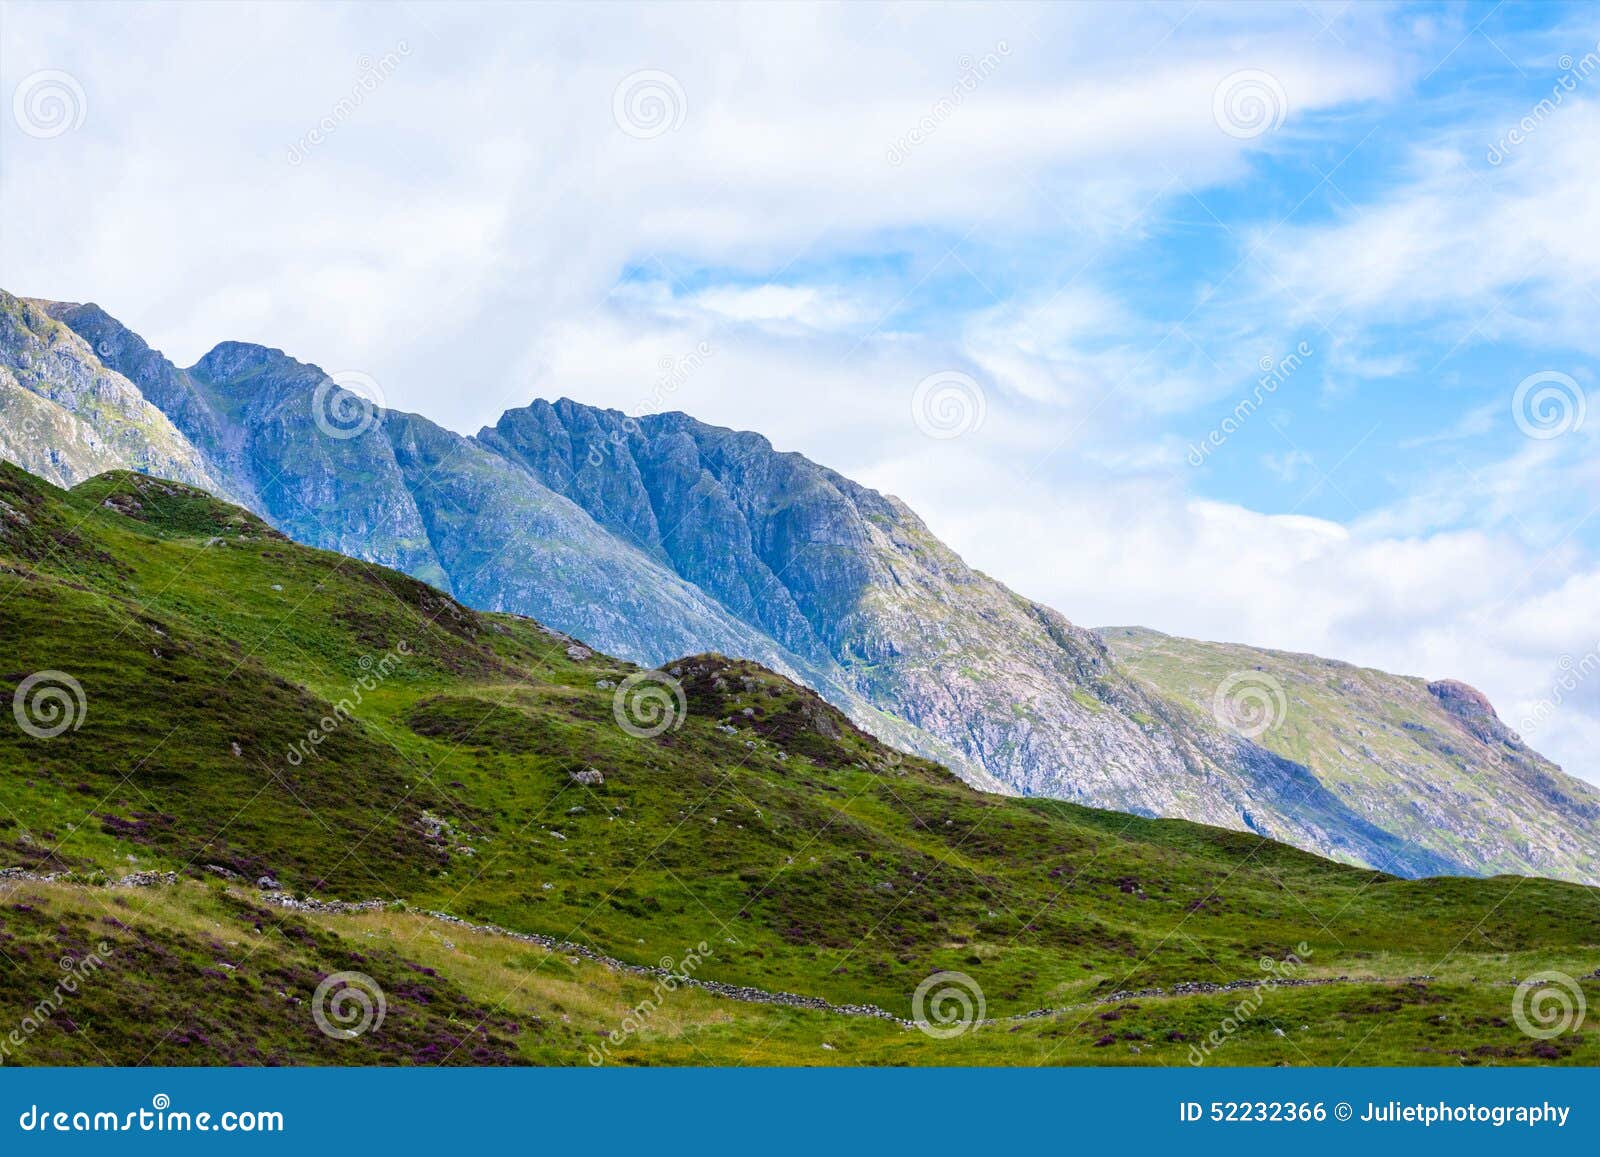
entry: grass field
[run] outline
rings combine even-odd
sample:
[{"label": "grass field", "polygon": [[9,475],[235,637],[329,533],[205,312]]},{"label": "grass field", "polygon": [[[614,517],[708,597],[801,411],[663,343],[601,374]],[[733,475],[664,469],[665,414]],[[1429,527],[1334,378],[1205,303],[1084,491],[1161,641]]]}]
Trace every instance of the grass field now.
[{"label": "grass field", "polygon": [[[1554,992],[1598,994],[1600,893],[1581,886],[1520,878],[1403,880],[1322,860],[1249,834],[973,791],[940,767],[882,746],[808,691],[749,663],[698,655],[646,674],[515,616],[475,613],[404,575],[288,542],[249,515],[185,488],[127,474],[104,475],[67,493],[0,465],[0,685],[10,695],[40,673],[0,734],[0,863],[35,876],[0,882],[0,1006],[21,1021],[59,981],[63,956],[80,960],[104,939],[109,957],[5,1059],[27,1063],[590,1063],[686,1064],[1192,1064],[1255,1064],[1596,1063],[1596,1046],[1575,1015],[1548,1040],[1519,1026],[1513,1004],[1550,1012]],[[959,1033],[942,1038],[889,1020],[753,1004],[647,978],[503,936],[470,933],[420,914],[424,909],[570,942],[634,966],[699,954],[695,978],[930,1019],[914,996],[929,978],[954,973],[982,1024],[951,1003]],[[387,1000],[384,1021],[352,1041],[322,1032],[310,1011],[323,978],[346,970],[369,976]],[[366,914],[291,913],[258,897],[261,879],[285,894],[387,905]],[[1097,1004],[1118,991],[1242,981],[1257,987]],[[1514,982],[1547,971],[1573,978],[1535,1001]],[[130,872],[176,873],[172,885],[111,887]],[[1261,981],[1341,978],[1338,984],[1295,988]]]}]

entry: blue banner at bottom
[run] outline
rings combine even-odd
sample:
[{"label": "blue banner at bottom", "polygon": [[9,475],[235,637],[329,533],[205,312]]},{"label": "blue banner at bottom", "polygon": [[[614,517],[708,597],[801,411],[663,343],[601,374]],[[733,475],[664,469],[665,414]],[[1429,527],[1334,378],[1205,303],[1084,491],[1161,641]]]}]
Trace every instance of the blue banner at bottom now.
[{"label": "blue banner at bottom", "polygon": [[38,1152],[87,1146],[110,1152],[174,1151],[190,1146],[310,1153],[393,1145],[406,1150],[500,1143],[524,1152],[597,1146],[685,1147],[698,1154],[904,1152],[916,1145],[989,1153],[1026,1145],[1050,1152],[1172,1145],[1196,1150],[1280,1147],[1299,1154],[1415,1152],[1419,1146],[1448,1146],[1452,1154],[1505,1152],[1509,1147],[1551,1143],[1592,1153],[1600,1133],[1595,1071],[1584,1069],[1150,1069],[714,1070],[41,1069],[0,1071],[0,1151]]}]

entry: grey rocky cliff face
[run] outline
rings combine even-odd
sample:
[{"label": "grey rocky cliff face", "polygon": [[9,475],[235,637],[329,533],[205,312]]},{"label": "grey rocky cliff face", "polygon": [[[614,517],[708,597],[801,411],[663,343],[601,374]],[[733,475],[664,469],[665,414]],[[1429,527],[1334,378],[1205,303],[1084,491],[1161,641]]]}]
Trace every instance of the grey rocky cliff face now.
[{"label": "grey rocky cliff face", "polygon": [[509,412],[478,438],[580,504],[601,524],[659,556],[738,615],[807,657],[833,662],[857,693],[946,743],[1015,792],[1249,829],[1333,856],[1409,874],[1472,870],[1464,861],[1418,840],[1398,837],[1327,789],[1309,769],[1220,727],[1206,712],[1176,704],[1128,677],[1100,637],[966,566],[900,500],[867,489],[796,454],[777,453],[762,436],[714,428],[677,413],[634,419],[563,400]]},{"label": "grey rocky cliff face", "polygon": [[68,485],[109,469],[130,468],[203,487],[232,498],[223,476],[213,471],[202,453],[186,439],[164,413],[107,361],[90,341],[53,317],[45,303],[22,299],[0,290],[0,449],[6,457],[59,485]]},{"label": "grey rocky cliff face", "polygon": [[[676,656],[712,651],[753,659],[822,691],[857,721],[889,741],[947,763],[979,785],[998,792],[1003,786],[947,744],[884,712],[860,695],[824,653],[797,654],[673,569],[668,556],[613,533],[514,459],[415,415],[350,404],[358,421],[329,422],[328,376],[276,349],[236,342],[223,342],[192,367],[180,370],[96,306],[55,306],[52,312],[94,334],[112,364],[171,405],[179,425],[207,454],[233,494],[277,528],[300,541],[400,569],[481,608],[525,614],[622,657],[651,666]],[[98,469],[62,481],[77,482]]]},{"label": "grey rocky cliff face", "polygon": [[[133,383],[147,400],[164,413],[189,441],[210,459],[229,460],[224,432],[226,427],[181,370],[176,368],[142,339],[94,304],[51,303],[46,307],[51,316],[64,323],[95,348],[104,361]],[[232,464],[229,474],[237,478],[241,472]],[[253,491],[245,496],[255,498]]]},{"label": "grey rocky cliff face", "polygon": [[[650,666],[708,650],[753,659],[811,686],[884,740],[945,762],[980,787],[1252,830],[1322,854],[1403,874],[1522,870],[1598,879],[1595,827],[1583,817],[1595,794],[1530,753],[1519,760],[1487,706],[1445,688],[1406,701],[1418,727],[1442,737],[1445,719],[1468,755],[1424,764],[1444,782],[1427,782],[1407,752],[1373,749],[1331,778],[1321,750],[1244,737],[1212,716],[1210,695],[1231,669],[1212,651],[1190,655],[1187,680],[1156,679],[1128,641],[1088,631],[967,566],[904,505],[752,434],[715,428],[678,413],[636,419],[562,399],[512,411],[470,439],[414,415],[382,411],[357,437],[330,438],[312,412],[323,372],[266,347],[224,342],[193,368],[179,370],[95,306],[50,306],[50,312],[95,341],[112,368],[157,403],[231,491],[280,529],[303,541],[403,569],[480,608],[521,612],[594,646]],[[1519,821],[1540,834],[1532,844],[1496,817],[1497,797],[1525,801]],[[1345,735],[1350,704],[1336,697],[1315,703],[1330,732]],[[1572,831],[1571,854],[1549,852],[1551,832]]]}]

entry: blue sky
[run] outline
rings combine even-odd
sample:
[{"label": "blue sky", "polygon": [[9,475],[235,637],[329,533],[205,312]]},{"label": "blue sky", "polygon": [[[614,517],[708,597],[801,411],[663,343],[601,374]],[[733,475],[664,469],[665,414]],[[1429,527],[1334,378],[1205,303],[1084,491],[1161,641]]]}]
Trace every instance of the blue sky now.
[{"label": "blue sky", "polygon": [[[1130,216],[1048,218],[1027,235],[965,228],[879,230],[855,243],[806,254],[783,268],[784,285],[821,287],[841,295],[893,300],[871,324],[910,334],[938,333],[992,307],[1088,283],[1130,306],[1162,344],[1151,361],[1234,389],[1238,399],[1255,393],[1260,358],[1278,359],[1304,342],[1319,353],[1221,452],[1207,454],[1190,481],[1195,493],[1272,513],[1301,513],[1345,521],[1372,514],[1414,492],[1434,471],[1486,468],[1515,451],[1523,438],[1508,401],[1516,382],[1547,365],[1588,381],[1592,337],[1538,325],[1546,254],[1532,244],[1502,295],[1456,303],[1394,302],[1394,314],[1342,325],[1339,305],[1317,306],[1281,283],[1270,244],[1257,248],[1263,235],[1337,229],[1414,182],[1419,144],[1457,148],[1446,165],[1461,197],[1491,196],[1515,151],[1483,125],[1512,127],[1544,98],[1583,99],[1582,88],[1600,81],[1580,76],[1578,61],[1596,50],[1593,8],[1482,3],[1396,9],[1392,24],[1409,83],[1387,99],[1352,100],[1298,114],[1286,92],[1285,124],[1260,138],[1231,179],[1197,187],[1173,169],[1168,193]],[[693,253],[668,253],[624,269],[621,280],[689,296],[715,287],[760,288],[773,274],[771,262],[752,270],[698,264]],[[1143,435],[1201,443],[1217,422],[1216,396],[1171,404],[1142,428]],[[1312,37],[1339,38],[1339,6],[1301,9]],[[1426,22],[1442,35],[1405,37],[1407,22]],[[1424,41],[1449,46],[1437,61],[1421,51]],[[1109,347],[1126,334],[1105,334],[1100,343]]]},{"label": "blue sky", "polygon": [[1600,669],[1600,413],[1589,415],[1600,335],[1600,10],[1589,4],[1353,4],[608,6],[603,25],[583,6],[169,6],[6,3],[0,77],[14,114],[0,125],[0,284],[24,295],[98,301],[185,365],[222,339],[261,340],[321,366],[370,376],[387,402],[469,432],[533,398],[566,395],[635,412],[666,407],[749,429],[905,499],[974,564],[1090,626],[1118,622],[1333,655],[1412,674],[1466,678],[1572,770],[1600,781],[1600,673],[1567,690],[1564,671]]}]

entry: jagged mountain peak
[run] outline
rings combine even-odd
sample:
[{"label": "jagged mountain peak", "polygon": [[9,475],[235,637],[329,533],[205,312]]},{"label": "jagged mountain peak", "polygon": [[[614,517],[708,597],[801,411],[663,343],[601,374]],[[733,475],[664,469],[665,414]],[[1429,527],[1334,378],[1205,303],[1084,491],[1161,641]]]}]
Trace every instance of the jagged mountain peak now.
[{"label": "jagged mountain peak", "polygon": [[1538,758],[1522,741],[1519,736],[1503,723],[1487,696],[1477,689],[1461,681],[1447,678],[1428,683],[1427,689],[1450,716],[1456,720],[1465,732],[1484,743],[1502,745],[1516,752]]},{"label": "jagged mountain peak", "polygon": [[[117,336],[104,327],[98,307],[72,306],[20,297],[0,289],[0,454],[62,485],[109,469],[129,468],[173,478],[221,493],[231,493],[222,473],[214,470],[162,409],[121,372],[114,357]],[[58,317],[57,312],[86,318],[86,332],[79,332]]]},{"label": "jagged mountain peak", "polygon": [[218,343],[190,368],[189,372],[218,385],[232,385],[270,370],[277,383],[301,386],[313,386],[325,379],[327,374],[315,365],[297,360],[281,349],[254,343],[228,340]]},{"label": "jagged mountain peak", "polygon": [[1451,713],[1471,717],[1486,717],[1498,721],[1498,716],[1487,696],[1477,689],[1459,680],[1447,678],[1428,683],[1428,689]]},{"label": "jagged mountain peak", "polygon": [[40,299],[25,299],[35,304],[53,317],[66,323],[71,317],[72,328],[81,335],[88,337],[84,330],[92,328],[108,332],[115,331],[121,335],[142,342],[140,338],[95,302],[71,302]]}]

